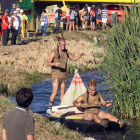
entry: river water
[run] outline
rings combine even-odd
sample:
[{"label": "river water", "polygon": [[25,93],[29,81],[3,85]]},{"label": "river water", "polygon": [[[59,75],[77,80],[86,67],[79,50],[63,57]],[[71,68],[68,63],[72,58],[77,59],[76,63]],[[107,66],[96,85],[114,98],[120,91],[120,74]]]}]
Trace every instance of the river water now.
[{"label": "river water", "polygon": [[[50,82],[50,76],[43,81],[32,86],[34,97],[32,104],[30,105],[30,109],[32,109],[32,111],[37,113],[41,115],[46,115],[46,111],[48,107],[49,99],[50,96],[52,92],[52,85]],[[92,137],[97,140],[107,140],[105,139],[114,140],[124,140],[122,139],[129,140],[139,140],[140,138],[140,125],[138,121],[134,121],[129,119],[130,124],[132,124],[127,127],[126,131],[121,131],[113,132],[115,131],[102,132],[91,134],[91,138]],[[109,86],[106,84],[101,85],[102,82],[105,82],[105,80],[98,71],[90,71],[92,72],[88,72],[80,74],[81,77],[86,87],[87,85],[87,84],[90,80],[95,79],[97,82],[97,92],[100,92],[104,98],[105,100],[109,100],[113,98],[113,97],[110,93],[109,95],[111,96],[106,97],[110,90],[109,91]],[[60,104],[60,91],[58,91],[58,92],[53,105],[55,106]],[[72,81],[73,75],[68,77],[68,82],[66,85],[66,91],[70,85],[71,81]],[[111,109],[101,106],[101,110],[111,113]],[[15,97],[11,97],[12,102],[15,102]]]}]

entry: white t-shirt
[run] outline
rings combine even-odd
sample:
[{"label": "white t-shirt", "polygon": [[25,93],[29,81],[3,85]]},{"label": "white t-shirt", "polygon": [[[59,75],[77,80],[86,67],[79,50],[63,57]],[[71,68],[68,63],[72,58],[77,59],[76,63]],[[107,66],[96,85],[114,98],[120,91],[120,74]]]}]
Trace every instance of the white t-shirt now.
[{"label": "white t-shirt", "polygon": [[69,16],[70,10],[69,12],[67,8],[66,10],[66,16]]},{"label": "white t-shirt", "polygon": [[75,19],[75,11],[72,11],[70,15],[70,19]]},{"label": "white t-shirt", "polygon": [[88,7],[88,16],[90,13],[90,9],[92,8]]},{"label": "white t-shirt", "polygon": [[15,29],[18,30],[19,30],[19,18],[15,16],[11,16],[15,18],[15,21],[13,21],[13,26],[15,26]]}]

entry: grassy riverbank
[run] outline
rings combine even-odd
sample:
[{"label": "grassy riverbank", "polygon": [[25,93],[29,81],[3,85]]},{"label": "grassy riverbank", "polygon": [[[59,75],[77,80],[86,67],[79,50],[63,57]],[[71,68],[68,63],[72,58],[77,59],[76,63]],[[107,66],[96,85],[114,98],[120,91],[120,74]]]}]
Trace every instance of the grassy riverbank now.
[{"label": "grassy riverbank", "polygon": [[[41,82],[42,79],[47,76],[50,76],[51,68],[47,66],[47,60],[52,49],[56,48],[56,40],[53,34],[51,34],[43,39],[39,36],[35,38],[31,37],[23,41],[23,45],[10,46],[4,47],[0,46],[0,125],[0,136],[2,131],[2,123],[5,115],[7,111],[15,107],[16,105],[11,103],[5,96],[10,96],[15,94],[17,90],[23,87],[31,87],[35,83]],[[69,32],[63,33],[66,37],[67,41],[67,48],[74,56],[78,55],[83,52],[87,55],[76,62],[70,61],[68,63],[68,74],[73,74],[75,68],[78,68],[80,72],[90,71],[91,70],[96,69],[104,55],[106,51],[103,45],[103,41],[105,40],[105,36],[104,31],[95,32],[87,31],[83,31],[79,32],[73,32],[69,33]],[[76,132],[70,130],[63,126],[59,126],[57,123],[50,122],[44,117],[34,113],[30,112],[35,120],[36,128],[36,133],[35,137],[37,140],[56,139],[60,140],[67,139],[79,140],[84,139],[83,134]],[[93,39],[93,37],[98,37],[101,41],[96,43]],[[43,42],[44,40],[44,46],[42,42]],[[107,32],[108,28],[106,31]]]},{"label": "grassy riverbank", "polygon": [[[38,115],[39,114],[33,113],[30,111],[30,113],[33,117],[35,121],[35,133],[36,131],[35,139],[38,140],[51,140],[55,139],[60,140],[67,139],[80,140],[84,139],[83,135],[77,132],[74,132],[70,130],[64,126],[60,126],[60,125],[53,122],[48,121],[46,118],[46,117]],[[11,109],[15,108],[16,105],[15,104],[11,104],[10,100],[1,95],[0,98],[0,136],[2,132],[2,125],[4,117],[7,111]]]}]

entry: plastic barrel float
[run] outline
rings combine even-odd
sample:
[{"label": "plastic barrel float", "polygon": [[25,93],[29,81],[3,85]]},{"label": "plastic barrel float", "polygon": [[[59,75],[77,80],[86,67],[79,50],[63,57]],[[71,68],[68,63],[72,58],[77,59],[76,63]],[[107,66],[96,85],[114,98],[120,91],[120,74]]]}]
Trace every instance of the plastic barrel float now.
[{"label": "plastic barrel float", "polygon": [[[83,113],[83,108],[73,107],[73,101],[79,97],[80,95],[84,94],[87,90],[79,74],[78,75],[78,70],[75,70],[75,74],[73,78],[70,86],[66,92],[64,96],[60,105],[58,106],[54,106],[53,105],[52,110],[54,113],[50,115],[47,115],[50,121],[54,121],[58,122],[58,121],[62,124],[64,124],[64,122],[69,129],[77,130],[81,132],[89,132],[102,131],[104,128],[99,124],[93,121],[87,121],[82,119]],[[109,127],[106,128],[108,130],[120,130],[120,128],[119,124],[118,124],[114,122],[109,122]],[[124,130],[124,128],[121,128],[122,129]],[[62,108],[64,109],[61,109]]]}]

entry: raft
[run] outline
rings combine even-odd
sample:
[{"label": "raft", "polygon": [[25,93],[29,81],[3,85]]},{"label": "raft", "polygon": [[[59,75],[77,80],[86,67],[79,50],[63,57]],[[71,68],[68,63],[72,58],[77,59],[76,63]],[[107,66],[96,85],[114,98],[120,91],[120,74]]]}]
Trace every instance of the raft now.
[{"label": "raft", "polygon": [[[66,127],[72,130],[75,130],[79,132],[88,133],[101,132],[105,130],[110,131],[126,131],[127,125],[125,127],[121,128],[120,128],[119,124],[114,122],[108,121],[108,126],[109,127],[105,128],[101,125],[93,121],[88,121],[80,119],[81,118],[83,114],[72,114],[68,113],[64,114],[61,114],[57,112],[53,113],[52,115],[48,115],[47,118],[50,120],[48,121],[53,121],[57,123],[59,122],[62,126],[64,124]],[[69,119],[70,118],[72,119]]]}]

